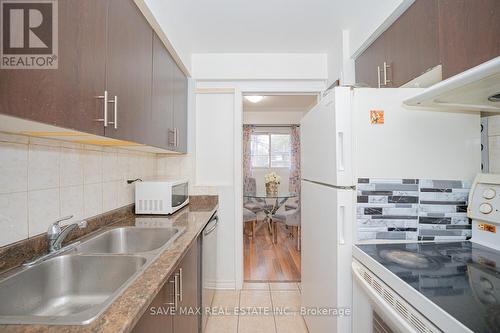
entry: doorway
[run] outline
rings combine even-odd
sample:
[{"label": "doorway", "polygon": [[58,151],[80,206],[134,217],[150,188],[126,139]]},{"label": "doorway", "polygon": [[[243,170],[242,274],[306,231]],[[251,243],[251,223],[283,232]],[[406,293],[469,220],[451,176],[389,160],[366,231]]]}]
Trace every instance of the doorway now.
[{"label": "doorway", "polygon": [[243,253],[244,273],[243,277],[245,282],[300,282],[301,259],[300,248],[300,120],[316,103],[317,95],[283,94],[243,94],[243,126],[242,130],[243,146]]}]

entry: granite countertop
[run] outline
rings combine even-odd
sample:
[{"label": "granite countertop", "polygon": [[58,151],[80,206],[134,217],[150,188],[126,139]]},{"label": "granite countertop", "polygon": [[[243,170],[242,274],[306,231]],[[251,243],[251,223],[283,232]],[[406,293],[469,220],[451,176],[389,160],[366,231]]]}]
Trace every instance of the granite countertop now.
[{"label": "granite countertop", "polygon": [[88,332],[106,332],[113,333],[130,332],[138,321],[156,295],[165,283],[192,243],[201,232],[218,207],[216,200],[203,200],[192,203],[169,217],[139,216],[128,216],[106,228],[113,228],[127,226],[142,226],[150,224],[158,225],[165,224],[186,228],[184,232],[171,245],[154,259],[150,266],[145,269],[136,279],[109,307],[101,316],[91,323],[86,325],[0,325],[0,332],[32,333],[55,332],[59,333]]}]

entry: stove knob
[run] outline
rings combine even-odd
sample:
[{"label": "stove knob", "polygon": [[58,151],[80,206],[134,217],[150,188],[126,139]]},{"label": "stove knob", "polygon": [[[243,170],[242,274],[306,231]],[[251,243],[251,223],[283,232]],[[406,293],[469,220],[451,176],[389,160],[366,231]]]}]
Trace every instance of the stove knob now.
[{"label": "stove knob", "polygon": [[487,189],[483,192],[483,196],[484,198],[490,200],[488,199],[493,199],[496,195],[496,191],[494,189],[490,188],[488,189]]},{"label": "stove knob", "polygon": [[488,203],[482,203],[479,207],[479,211],[484,214],[489,214],[493,211],[493,207]]}]

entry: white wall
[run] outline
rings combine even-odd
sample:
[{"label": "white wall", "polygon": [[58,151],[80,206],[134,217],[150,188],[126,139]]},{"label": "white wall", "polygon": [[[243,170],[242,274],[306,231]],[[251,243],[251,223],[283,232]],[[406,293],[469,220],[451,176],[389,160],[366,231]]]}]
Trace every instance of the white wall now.
[{"label": "white wall", "polygon": [[192,73],[193,77],[199,80],[204,79],[241,80],[300,79],[304,80],[315,79],[325,80],[328,78],[327,59],[327,54],[240,54],[218,53],[220,54],[192,54]]},{"label": "white wall", "polygon": [[[190,38],[185,33],[185,29],[182,29],[184,21],[181,21],[183,16],[179,14],[184,12],[188,9],[182,1],[147,0],[134,0],[155,30],[159,27],[163,33],[158,33],[167,39],[167,46],[172,54],[173,53],[174,58],[178,58],[186,70],[189,72],[191,67],[191,45],[189,45]],[[155,23],[151,22],[151,16],[153,16]]]},{"label": "white wall", "polygon": [[218,228],[217,283],[218,288],[236,288],[235,243],[235,230],[236,226],[235,213],[236,204],[235,185],[235,144],[234,140],[236,128],[235,123],[235,94],[233,90],[226,93],[219,93],[215,91],[211,93],[196,93],[196,141],[196,152],[195,185],[198,186],[215,188],[219,196],[219,213],[220,223]]},{"label": "white wall", "polygon": [[348,16],[352,18],[349,23],[346,24],[345,29],[349,30],[350,34],[350,56],[354,55],[359,49],[364,47],[365,42],[370,39],[373,34],[377,34],[379,29],[384,30],[407,8],[415,1],[413,0],[377,0],[374,6],[372,0],[351,0],[350,3]]},{"label": "white wall", "polygon": [[251,112],[245,111],[243,114],[243,123],[246,124],[262,125],[266,124],[272,125],[295,124],[299,124],[305,112],[300,112],[276,111],[272,112],[272,111],[267,112],[263,111]]},{"label": "white wall", "polygon": [[[209,185],[212,190],[219,194],[219,212],[221,220],[218,260],[218,280],[217,284],[219,288],[241,288],[243,280],[243,246],[242,197],[243,193],[242,158],[242,127],[243,123],[242,100],[242,93],[256,92],[263,93],[279,92],[294,93],[316,93],[323,90],[325,86],[325,80],[261,80],[257,79],[253,80],[218,80],[210,81],[200,80],[196,81],[197,100],[196,105],[196,127],[200,129],[196,134],[196,168],[196,174],[202,174],[204,179],[194,179],[195,186],[202,185]],[[215,165],[210,161],[217,157],[222,157],[227,163],[223,166],[218,165],[220,170],[214,170],[215,179],[210,178],[211,173],[200,169],[213,170]],[[233,138],[211,134],[218,130],[223,127],[224,133],[229,127],[233,132]],[[232,184],[226,184],[227,179],[221,174],[221,170],[234,176]],[[227,102],[234,98],[234,105],[231,111]],[[231,162],[223,156],[224,152],[235,159]],[[215,123],[208,119],[213,117],[219,120]],[[210,94],[218,97],[212,98],[205,96]],[[202,145],[207,152],[200,152]],[[231,72],[226,71],[227,75],[232,76]],[[225,97],[219,95],[230,95]]]}]

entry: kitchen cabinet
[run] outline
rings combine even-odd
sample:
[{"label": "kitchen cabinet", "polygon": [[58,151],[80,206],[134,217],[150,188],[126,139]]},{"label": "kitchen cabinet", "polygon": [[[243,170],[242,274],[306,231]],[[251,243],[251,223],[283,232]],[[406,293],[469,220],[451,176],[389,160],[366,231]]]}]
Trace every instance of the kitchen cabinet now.
[{"label": "kitchen cabinet", "polygon": [[439,32],[441,61],[443,64],[443,80],[496,57],[500,56],[500,4],[498,0],[439,0]]},{"label": "kitchen cabinet", "polygon": [[94,119],[102,118],[102,101],[94,97],[103,94],[105,89],[106,57],[106,37],[107,1],[97,0],[67,0],[58,2],[58,28],[58,68],[43,70],[13,69],[0,69],[0,113],[98,135],[104,135],[104,128],[102,124]]},{"label": "kitchen cabinet", "polygon": [[105,130],[105,135],[112,138],[143,143],[148,143],[149,129],[151,122],[151,102],[153,31],[149,24],[133,1],[109,0],[106,69],[106,84],[109,97],[109,101],[112,105],[108,112],[109,123]]},{"label": "kitchen cabinet", "polygon": [[174,276],[167,278],[167,282],[160,290],[148,307],[144,315],[140,319],[132,331],[132,333],[173,333],[173,314],[169,313],[169,309],[174,307],[175,287],[175,283]]},{"label": "kitchen cabinet", "polygon": [[356,83],[365,84],[371,87],[399,87],[433,67],[439,64],[438,27],[438,0],[416,0],[414,4],[404,13],[366,50],[356,59]]},{"label": "kitchen cabinet", "polygon": [[200,299],[201,288],[200,283],[200,276],[201,270],[199,269],[201,261],[200,255],[200,241],[198,238],[185,255],[180,264],[177,271],[179,275],[179,290],[180,290],[179,305],[180,309],[187,311],[184,313],[177,313],[173,320],[173,333],[198,333],[199,326],[201,321],[201,316],[195,312],[201,306]]},{"label": "kitchen cabinet", "polygon": [[[500,39],[497,34],[500,29],[500,10],[498,6],[498,0],[480,0],[476,1],[460,0],[417,0],[396,21],[355,60],[356,66],[356,83],[378,88],[379,82],[376,69],[380,68],[380,87],[399,87],[419,76],[428,70],[440,64],[442,65],[443,80],[500,55]],[[387,74],[387,83],[384,76],[384,66]]]},{"label": "kitchen cabinet", "polygon": [[173,93],[174,110],[173,119],[176,138],[175,139],[175,151],[183,153],[187,153],[187,148],[188,130],[187,126],[188,122],[187,116],[188,108],[187,102],[188,98],[187,94],[188,90],[188,85],[187,78],[178,66],[174,63],[173,74],[173,79],[174,95]]},{"label": "kitchen cabinet", "polygon": [[[200,237],[194,241],[181,261],[160,291],[155,297],[132,331],[134,333],[198,333],[200,325],[201,317],[195,312],[200,306],[200,262]],[[171,312],[167,310],[170,306],[175,310]]]},{"label": "kitchen cabinet", "polygon": [[96,135],[129,141],[183,153],[187,153],[187,78],[177,65],[133,0],[69,0],[59,2],[59,69],[43,70],[0,70],[0,113]]},{"label": "kitchen cabinet", "polygon": [[359,57],[356,60],[355,66],[356,76],[356,82],[365,86],[372,87],[379,87],[382,73],[381,68],[386,60],[386,39],[379,38]]},{"label": "kitchen cabinet", "polygon": [[153,39],[153,69],[152,92],[152,116],[150,144],[160,147],[168,147],[168,149],[174,149],[174,126],[173,122],[174,110],[173,101],[174,97],[173,76],[173,70],[175,63],[156,33]]}]

